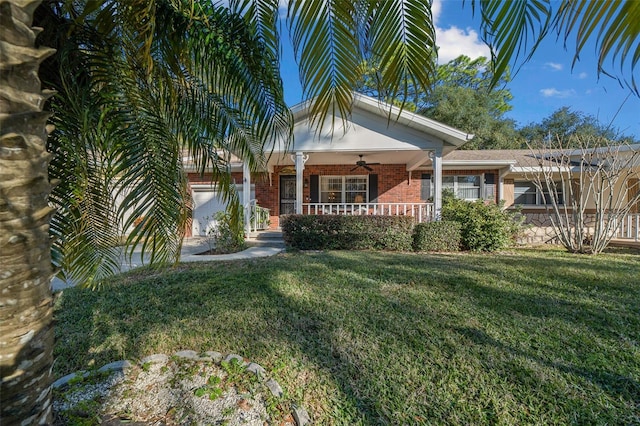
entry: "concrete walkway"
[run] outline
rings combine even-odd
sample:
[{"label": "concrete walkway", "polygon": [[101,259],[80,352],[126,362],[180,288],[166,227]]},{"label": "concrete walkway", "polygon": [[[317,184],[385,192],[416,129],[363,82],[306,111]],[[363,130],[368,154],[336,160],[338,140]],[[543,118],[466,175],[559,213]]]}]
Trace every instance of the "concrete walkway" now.
[{"label": "concrete walkway", "polygon": [[[224,261],[250,259],[273,256],[285,250],[278,244],[271,246],[256,246],[250,247],[241,252],[218,255],[197,255],[210,249],[207,239],[202,237],[192,237],[184,239],[179,261],[182,262],[201,262]],[[129,262],[124,256],[121,256],[121,272],[125,272],[149,264],[149,255],[143,257],[141,247],[136,247]],[[55,277],[52,281],[52,290],[56,291],[76,285],[78,283],[67,283]],[[254,240],[247,240],[248,244]]]}]

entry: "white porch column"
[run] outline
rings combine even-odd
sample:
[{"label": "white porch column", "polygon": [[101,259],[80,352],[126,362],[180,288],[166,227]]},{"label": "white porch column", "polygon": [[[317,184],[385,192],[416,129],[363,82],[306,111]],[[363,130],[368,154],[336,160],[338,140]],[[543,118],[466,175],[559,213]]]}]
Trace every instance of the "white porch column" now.
[{"label": "white porch column", "polygon": [[303,177],[304,165],[308,158],[308,155],[305,156],[303,152],[299,151],[295,153],[296,184],[296,197],[295,210],[296,214],[303,214]]},{"label": "white porch column", "polygon": [[241,201],[243,206],[244,220],[244,228],[245,236],[248,237],[251,231],[251,222],[250,224],[251,216],[251,177],[248,162],[245,161],[243,164],[243,192]]},{"label": "white porch column", "polygon": [[434,186],[434,211],[436,220],[440,220],[441,215],[442,203],[442,148],[433,150],[433,155],[432,162],[433,166]]}]

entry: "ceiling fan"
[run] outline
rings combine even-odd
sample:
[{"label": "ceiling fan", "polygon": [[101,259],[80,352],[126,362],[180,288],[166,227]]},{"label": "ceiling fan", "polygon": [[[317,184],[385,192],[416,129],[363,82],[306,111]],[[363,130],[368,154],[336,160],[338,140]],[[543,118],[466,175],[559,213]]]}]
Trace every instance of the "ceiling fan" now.
[{"label": "ceiling fan", "polygon": [[355,171],[357,169],[361,167],[364,168],[369,171],[373,171],[373,169],[368,166],[373,165],[377,165],[381,163],[367,163],[367,162],[363,160],[363,155],[359,155],[360,159],[356,163],[356,167],[352,168],[351,171]]}]

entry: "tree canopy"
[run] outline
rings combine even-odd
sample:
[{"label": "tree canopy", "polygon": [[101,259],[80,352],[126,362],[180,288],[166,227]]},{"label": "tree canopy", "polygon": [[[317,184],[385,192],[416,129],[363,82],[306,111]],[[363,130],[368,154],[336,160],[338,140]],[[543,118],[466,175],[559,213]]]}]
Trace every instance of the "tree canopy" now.
[{"label": "tree canopy", "polygon": [[578,147],[578,140],[597,140],[609,143],[636,143],[635,137],[622,134],[620,130],[610,125],[603,124],[594,116],[577,111],[566,106],[558,109],[537,123],[530,123],[519,130],[522,140],[530,146],[539,147],[549,144],[550,140],[560,139],[564,141],[565,147]]},{"label": "tree canopy", "polygon": [[508,88],[509,74],[505,73],[498,82],[499,87],[492,87],[494,76],[489,59],[482,57],[473,60],[465,56],[461,56],[445,64],[438,66],[438,79],[432,93],[421,93],[417,105],[417,112],[431,118],[475,135],[473,139],[462,148],[467,149],[512,148],[518,138],[514,121],[506,118],[504,114],[512,109],[510,103],[512,96]]}]

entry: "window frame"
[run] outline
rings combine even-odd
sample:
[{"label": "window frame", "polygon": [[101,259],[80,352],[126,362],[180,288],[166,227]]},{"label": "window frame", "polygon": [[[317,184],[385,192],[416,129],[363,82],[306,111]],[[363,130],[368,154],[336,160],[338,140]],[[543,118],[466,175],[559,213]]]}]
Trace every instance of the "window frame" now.
[{"label": "window frame", "polygon": [[[370,191],[369,175],[319,175],[319,185],[318,200],[320,204],[362,204],[369,203],[369,189]],[[323,184],[329,179],[336,179],[341,178],[340,200],[345,200],[343,201],[323,201],[323,195],[329,193],[338,191],[323,190]],[[348,184],[347,179],[364,179],[364,182],[356,182],[355,185],[364,183],[364,190],[347,190],[347,186]],[[348,193],[362,194],[364,199],[363,203],[349,202],[346,201]]]},{"label": "window frame", "polygon": [[444,178],[453,178],[453,191],[457,199],[458,197],[458,183],[459,178],[477,177],[480,184],[476,187],[471,187],[469,188],[477,189],[479,197],[475,198],[459,198],[466,201],[471,201],[482,200],[486,199],[485,188],[484,179],[485,181],[485,176],[484,172],[479,174],[470,174],[442,175],[442,190],[451,189],[445,185]]},{"label": "window frame", "polygon": [[[533,181],[525,180],[514,180],[514,188],[513,195],[514,193],[513,206],[520,206],[543,207],[552,205],[550,198],[548,203],[545,199],[545,195],[550,193],[547,191],[541,191],[538,187]],[[535,189],[535,204],[527,203],[521,203],[517,201],[519,195],[517,189],[518,185],[525,183],[529,185]],[[562,181],[556,181],[555,183],[556,187],[560,189],[558,205],[565,205],[565,190],[564,185]]]}]

